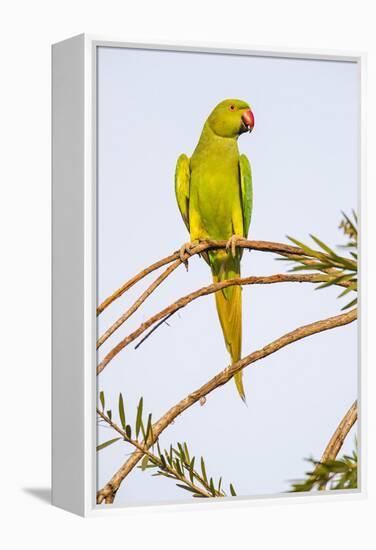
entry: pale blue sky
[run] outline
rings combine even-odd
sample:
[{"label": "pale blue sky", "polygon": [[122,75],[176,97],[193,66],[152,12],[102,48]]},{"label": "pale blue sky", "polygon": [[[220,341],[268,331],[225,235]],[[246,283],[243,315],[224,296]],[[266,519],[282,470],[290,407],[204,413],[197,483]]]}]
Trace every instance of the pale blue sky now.
[{"label": "pale blue sky", "polygon": [[[253,164],[254,208],[249,238],[285,242],[287,234],[307,242],[312,232],[333,246],[344,241],[337,227],[341,209],[349,213],[357,204],[358,85],[356,64],[350,63],[106,48],[99,48],[98,75],[98,297],[101,301],[142,268],[174,251],[189,238],[176,204],[174,192],[174,169],[179,153],[192,154],[203,124],[213,107],[224,98],[233,97],[249,101],[257,121],[253,134],[240,136],[239,146]],[[193,454],[204,456],[211,476],[223,476],[225,489],[231,481],[240,495],[274,494],[289,489],[289,480],[302,477],[307,468],[304,457],[320,456],[338,422],[357,396],[357,348],[355,323],[296,343],[247,369],[244,375],[248,406],[243,406],[232,381],[208,396],[206,406],[194,405],[161,435],[161,446],[186,440]],[[190,304],[135,351],[131,344],[110,363],[99,378],[99,385],[116,411],[119,391],[123,393],[129,418],[134,417],[139,396],[144,396],[144,407],[156,419],[190,391],[198,387],[229,364],[212,295]],[[312,285],[288,284],[243,288],[243,355],[247,354],[300,325],[337,314],[345,301],[336,299],[337,289],[315,291]],[[101,348],[100,357],[147,318],[181,296],[210,282],[210,271],[202,259],[191,259],[189,273],[180,267],[121,329]],[[117,503],[190,499],[189,494],[175,487],[173,480],[151,477],[149,472],[134,470],[118,492]],[[126,444],[118,443],[98,453],[98,482],[101,487],[118,468],[131,450]],[[265,253],[244,253],[242,275],[279,273],[288,267]],[[99,319],[99,333],[103,332],[140,294],[153,279],[149,277],[112,305]],[[100,428],[100,441],[110,438],[111,431]],[[353,433],[343,449],[353,449]]]}]

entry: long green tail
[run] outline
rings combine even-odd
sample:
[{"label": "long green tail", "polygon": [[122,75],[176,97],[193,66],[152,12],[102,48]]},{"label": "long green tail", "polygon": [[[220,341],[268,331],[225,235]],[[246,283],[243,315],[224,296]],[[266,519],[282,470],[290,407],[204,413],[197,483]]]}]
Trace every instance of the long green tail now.
[{"label": "long green tail", "polygon": [[[215,293],[216,305],[219,318],[227,350],[231,356],[232,364],[241,358],[242,332],[242,301],[241,294],[242,290],[239,285],[234,285]],[[234,258],[231,253],[223,250],[209,253],[210,261],[214,282],[219,282],[240,276],[240,258],[238,252]],[[245,393],[243,383],[243,372],[235,374],[234,378],[237,389],[241,398],[245,403]]]}]

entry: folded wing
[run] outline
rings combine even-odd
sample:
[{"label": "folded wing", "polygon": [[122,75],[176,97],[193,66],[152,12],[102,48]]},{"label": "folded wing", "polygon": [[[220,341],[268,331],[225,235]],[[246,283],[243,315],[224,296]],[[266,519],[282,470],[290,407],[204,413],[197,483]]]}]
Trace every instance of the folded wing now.
[{"label": "folded wing", "polygon": [[244,154],[240,156],[239,163],[241,190],[242,203],[243,219],[244,237],[247,238],[252,214],[253,195],[252,184],[252,180],[251,167],[247,157]]},{"label": "folded wing", "polygon": [[181,215],[186,226],[189,232],[189,206],[190,184],[190,172],[189,159],[186,154],[182,154],[178,157],[175,174],[175,192],[177,201]]}]

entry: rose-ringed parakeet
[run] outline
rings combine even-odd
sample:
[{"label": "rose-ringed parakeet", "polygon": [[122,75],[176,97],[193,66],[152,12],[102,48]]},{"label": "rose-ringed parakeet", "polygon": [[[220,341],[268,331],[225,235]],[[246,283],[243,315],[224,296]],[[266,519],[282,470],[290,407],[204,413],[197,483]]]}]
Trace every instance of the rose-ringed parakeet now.
[{"label": "rose-ringed parakeet", "polygon": [[[175,192],[181,215],[190,234],[190,242],[183,245],[181,249],[181,257],[200,241],[205,239],[228,240],[226,249],[210,250],[202,255],[210,266],[214,283],[240,276],[240,263],[243,249],[236,248],[236,242],[247,237],[251,218],[252,206],[252,182],[250,165],[246,156],[239,154],[237,139],[240,135],[253,129],[254,125],[253,113],[246,102],[236,99],[227,99],[218,104],[211,113],[205,123],[198,143],[190,159],[184,153],[178,157],[175,176]],[[241,358],[242,320],[241,287],[236,285],[217,291],[215,295],[217,310],[227,349],[233,363]],[[235,383],[241,398],[245,401],[245,395],[241,371],[235,375]]]}]

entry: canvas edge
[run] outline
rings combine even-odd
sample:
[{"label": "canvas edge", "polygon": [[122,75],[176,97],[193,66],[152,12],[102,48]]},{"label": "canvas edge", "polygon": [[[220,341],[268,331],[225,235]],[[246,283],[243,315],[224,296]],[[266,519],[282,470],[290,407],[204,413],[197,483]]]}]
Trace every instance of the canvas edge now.
[{"label": "canvas edge", "polygon": [[367,346],[368,315],[367,304],[368,289],[367,268],[368,239],[367,204],[367,176],[366,139],[367,129],[366,125],[367,69],[367,53],[361,53],[358,58],[359,80],[359,118],[358,147],[358,196],[359,230],[360,239],[359,244],[359,305],[358,340],[358,406],[359,466],[359,488],[362,495],[367,496],[367,450],[368,446],[367,429],[368,424],[367,415],[367,375],[368,369]]},{"label": "canvas edge", "polygon": [[80,515],[85,514],[84,497],[84,470],[85,404],[82,398],[85,390],[85,381],[82,367],[85,355],[84,348],[84,297],[85,277],[83,260],[85,248],[84,237],[84,160],[85,134],[83,124],[83,115],[85,103],[84,62],[84,36],[78,36],[52,46],[52,198],[52,435],[52,504]]}]

